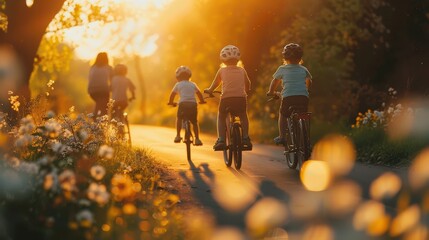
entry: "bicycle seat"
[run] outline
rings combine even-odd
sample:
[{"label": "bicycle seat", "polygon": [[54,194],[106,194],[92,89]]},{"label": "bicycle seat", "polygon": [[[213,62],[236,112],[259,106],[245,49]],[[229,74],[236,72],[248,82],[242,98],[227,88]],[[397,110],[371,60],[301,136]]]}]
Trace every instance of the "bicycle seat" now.
[{"label": "bicycle seat", "polygon": [[303,113],[307,112],[307,108],[305,106],[297,105],[293,105],[289,107],[289,111],[292,113]]}]

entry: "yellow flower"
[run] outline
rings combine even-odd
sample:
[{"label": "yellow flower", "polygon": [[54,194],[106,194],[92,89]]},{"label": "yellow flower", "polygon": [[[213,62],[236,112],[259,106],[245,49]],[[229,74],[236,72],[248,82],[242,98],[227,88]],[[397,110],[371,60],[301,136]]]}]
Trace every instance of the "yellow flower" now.
[{"label": "yellow flower", "polygon": [[112,178],[111,183],[112,181],[112,187],[111,191],[114,196],[116,200],[120,201],[127,198],[134,196],[135,192],[133,189],[133,182],[129,176],[127,175],[117,174]]}]

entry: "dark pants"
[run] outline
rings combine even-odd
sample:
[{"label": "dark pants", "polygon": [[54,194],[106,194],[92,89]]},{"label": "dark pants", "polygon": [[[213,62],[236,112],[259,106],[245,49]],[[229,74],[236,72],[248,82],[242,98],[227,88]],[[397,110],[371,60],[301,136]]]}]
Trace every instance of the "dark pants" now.
[{"label": "dark pants", "polygon": [[110,95],[109,92],[95,92],[93,93],[89,93],[91,97],[95,102],[94,117],[106,115],[107,113],[107,106],[109,99]]},{"label": "dark pants", "polygon": [[291,114],[292,113],[290,107],[293,106],[297,107],[303,111],[307,112],[309,100],[307,96],[302,95],[298,95],[296,96],[291,96],[283,98],[281,103],[280,110],[280,114],[284,116],[285,117],[289,117]]},{"label": "dark pants", "polygon": [[178,108],[176,126],[177,132],[177,136],[180,136],[180,132],[182,127],[182,120],[187,119],[192,123],[195,136],[196,139],[199,139],[199,127],[197,119],[197,103],[195,102],[181,102],[183,103],[179,103],[179,107]]},{"label": "dark pants", "polygon": [[225,130],[227,126],[227,121],[228,113],[231,112],[239,117],[241,123],[243,134],[243,138],[247,138],[248,136],[249,123],[247,113],[247,101],[246,97],[231,97],[229,98],[225,98],[220,100],[219,107],[217,124],[218,128],[218,137],[224,140],[226,139],[226,132]]},{"label": "dark pants", "polygon": [[303,111],[307,111],[308,107],[308,104],[309,100],[307,96],[302,95],[299,95],[295,96],[291,96],[283,98],[281,103],[279,117],[278,123],[279,129],[279,134],[280,138],[284,139],[288,126],[287,125],[287,119],[292,113],[290,107],[293,106],[297,107]]}]

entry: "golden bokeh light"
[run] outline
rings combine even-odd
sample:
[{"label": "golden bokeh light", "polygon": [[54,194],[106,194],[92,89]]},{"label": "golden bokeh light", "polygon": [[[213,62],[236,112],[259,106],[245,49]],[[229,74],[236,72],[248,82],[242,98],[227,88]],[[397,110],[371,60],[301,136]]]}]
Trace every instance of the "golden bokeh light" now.
[{"label": "golden bokeh light", "polygon": [[327,162],[331,170],[333,175],[344,175],[348,173],[352,168],[354,164],[356,157],[356,153],[355,148],[351,140],[344,136],[338,135],[329,135],[321,140],[314,146],[312,154],[311,159],[324,161]]},{"label": "golden bokeh light", "polygon": [[309,192],[305,191],[307,192],[301,192],[295,193],[291,196],[291,200],[290,205],[289,203],[291,213],[294,219],[299,219],[303,220],[310,219],[316,215],[317,215],[320,209],[322,200],[320,195],[316,194],[313,192]]},{"label": "golden bokeh light", "polygon": [[422,225],[418,225],[412,229],[405,234],[403,238],[403,240],[427,240],[429,236],[429,234],[427,226]]},{"label": "golden bokeh light", "polygon": [[34,0],[26,0],[26,3],[27,7],[32,7],[34,3]]},{"label": "golden bokeh light", "polygon": [[[381,224],[383,223],[383,219],[385,219],[385,209],[384,205],[379,202],[372,200],[367,201],[361,204],[360,205],[356,211],[353,218],[353,225],[356,230],[366,230],[366,231],[370,230],[375,231],[371,227],[372,224]],[[379,231],[381,230],[377,230],[377,232]]]},{"label": "golden bokeh light", "polygon": [[247,228],[248,228],[250,233],[254,236],[259,237],[266,234],[270,230],[280,226],[284,225],[287,219],[288,214],[286,206],[276,199],[267,197],[259,201],[247,212],[245,220]]},{"label": "golden bokeh light", "polygon": [[252,183],[242,183],[247,180],[241,178],[240,181],[236,179],[230,178],[223,178],[216,181],[215,186],[213,190],[213,195],[215,200],[224,208],[229,211],[234,212],[238,212],[246,208],[255,199],[257,194],[256,190],[252,187]]},{"label": "golden bokeh light", "polygon": [[419,207],[415,205],[412,206],[400,213],[393,219],[392,224],[390,231],[390,235],[394,237],[398,236],[402,234],[416,226],[419,223],[421,214]]},{"label": "golden bokeh light", "polygon": [[224,228],[220,228],[216,229],[216,230],[211,237],[210,240],[227,240],[225,239],[232,240],[245,240],[246,238],[242,232],[239,229],[230,227],[226,227]]},{"label": "golden bokeh light", "polygon": [[391,219],[391,217],[387,215],[381,215],[375,219],[374,220],[372,223],[367,226],[367,228],[366,232],[371,236],[381,236],[386,233],[389,227]]},{"label": "golden bokeh light", "polygon": [[327,195],[327,207],[332,215],[341,215],[349,213],[354,210],[361,200],[361,195],[362,191],[359,185],[352,181],[344,181],[337,183],[328,190]]},{"label": "golden bokeh light", "polygon": [[270,231],[266,234],[263,239],[266,240],[290,240],[288,232],[285,229],[281,228],[276,228]]},{"label": "golden bokeh light", "polygon": [[409,169],[409,175],[408,173],[410,185],[415,189],[421,188],[422,187],[429,182],[429,148],[427,148],[421,152],[414,160],[412,164]]},{"label": "golden bokeh light", "polygon": [[402,182],[400,178],[395,174],[391,172],[387,172],[382,175],[376,179],[371,183],[370,190],[370,194],[373,199],[377,200],[381,200],[384,198],[389,198],[394,196],[398,193],[402,186]]},{"label": "golden bokeh light", "polygon": [[327,163],[323,161],[308,160],[304,163],[300,172],[301,181],[306,189],[310,191],[322,191],[327,189],[331,181],[331,172],[329,167]]},{"label": "golden bokeh light", "polygon": [[305,230],[304,234],[302,238],[304,240],[334,240],[334,233],[331,227],[327,225],[322,224],[320,225],[315,225],[311,226]]}]

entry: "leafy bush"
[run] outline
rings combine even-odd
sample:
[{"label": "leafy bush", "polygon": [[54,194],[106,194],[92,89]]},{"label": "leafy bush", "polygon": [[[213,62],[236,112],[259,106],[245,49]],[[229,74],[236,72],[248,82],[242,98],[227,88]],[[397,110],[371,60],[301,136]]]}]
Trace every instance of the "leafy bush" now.
[{"label": "leafy bush", "polygon": [[389,98],[387,103],[383,103],[380,109],[373,110],[369,109],[364,113],[359,113],[356,118],[356,122],[351,126],[352,130],[350,134],[356,145],[358,153],[358,160],[370,163],[388,165],[408,165],[415,155],[425,147],[429,145],[429,138],[423,134],[411,134],[412,125],[416,119],[425,117],[419,115],[419,109],[405,106],[396,100],[397,91],[390,87],[387,94]]},{"label": "leafy bush", "polygon": [[424,148],[429,145],[429,138],[419,137],[410,137],[396,140],[389,138],[388,134],[381,128],[377,128],[373,129],[356,129],[352,130],[350,135],[356,146],[357,154],[357,160],[363,162],[374,164],[393,166],[404,165],[409,165],[414,157]]}]

